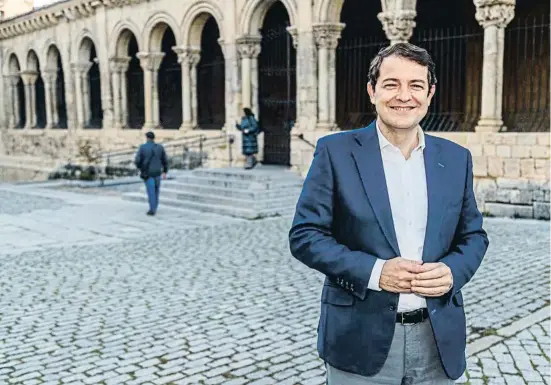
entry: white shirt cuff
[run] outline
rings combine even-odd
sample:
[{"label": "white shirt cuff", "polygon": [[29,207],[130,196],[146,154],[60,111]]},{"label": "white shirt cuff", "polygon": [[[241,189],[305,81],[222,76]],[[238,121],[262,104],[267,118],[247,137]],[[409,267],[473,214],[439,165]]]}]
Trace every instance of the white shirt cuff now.
[{"label": "white shirt cuff", "polygon": [[377,259],[373,267],[370,278],[368,284],[368,289],[376,291],[380,291],[382,290],[379,285],[380,278],[384,264],[386,263],[386,260],[381,259]]}]

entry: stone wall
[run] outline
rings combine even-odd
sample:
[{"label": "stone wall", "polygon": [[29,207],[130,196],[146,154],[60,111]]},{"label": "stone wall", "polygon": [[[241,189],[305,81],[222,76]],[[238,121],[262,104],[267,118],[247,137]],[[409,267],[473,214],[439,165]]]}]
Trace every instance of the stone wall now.
[{"label": "stone wall", "polygon": [[[467,132],[463,133],[429,133],[450,140],[470,149],[473,159],[474,186],[479,208],[486,216],[497,216],[545,219],[550,219],[550,191],[549,187],[550,173],[550,133],[478,133]],[[294,137],[292,143],[292,162],[302,175],[306,175],[310,166],[314,149],[302,140]],[[314,144],[322,137],[334,132],[317,132],[304,133],[304,138]]]},{"label": "stone wall", "polygon": [[[131,152],[123,161],[133,161],[132,151],[145,141],[144,130],[118,130],[106,128],[101,130],[87,129],[14,130],[10,129],[0,129],[0,181],[7,182],[30,180],[46,180],[50,173],[68,164],[84,166],[105,166],[108,153],[118,151]],[[213,142],[207,138],[218,138],[225,133],[218,130],[207,131],[203,130],[199,131],[195,130],[184,132],[176,130],[156,130],[157,142],[166,143],[177,143],[184,142],[191,137],[196,138],[201,134],[208,139],[204,144],[204,167],[227,167],[229,163],[229,157],[228,144],[222,142],[218,139]],[[242,161],[240,155],[240,138],[237,138],[232,148],[234,161],[234,165],[240,165]],[[198,152],[198,145],[194,144],[189,150],[193,152]],[[110,164],[116,164],[121,160],[119,155]],[[171,153],[172,148],[166,148],[169,156],[176,155]]]}]

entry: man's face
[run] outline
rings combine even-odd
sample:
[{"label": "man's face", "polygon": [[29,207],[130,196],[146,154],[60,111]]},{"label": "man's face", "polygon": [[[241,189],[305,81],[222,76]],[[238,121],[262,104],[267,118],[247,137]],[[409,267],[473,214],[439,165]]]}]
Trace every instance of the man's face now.
[{"label": "man's face", "polygon": [[409,129],[417,126],[425,116],[435,91],[434,84],[429,91],[428,78],[428,68],[413,61],[396,56],[391,56],[384,59],[380,68],[380,73],[374,90],[368,83],[368,91],[371,101],[375,105],[378,116],[385,125],[394,129]]}]

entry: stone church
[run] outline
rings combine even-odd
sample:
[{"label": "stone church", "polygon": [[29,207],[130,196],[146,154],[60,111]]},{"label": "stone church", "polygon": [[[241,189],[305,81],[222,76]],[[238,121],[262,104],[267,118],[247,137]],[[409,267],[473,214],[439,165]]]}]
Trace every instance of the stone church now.
[{"label": "stone church", "polygon": [[[288,166],[306,173],[318,137],[367,125],[375,116],[365,89],[369,62],[379,49],[395,42],[409,41],[427,49],[437,65],[437,93],[422,126],[429,133],[445,137],[469,148],[473,155],[478,196],[481,204],[508,204],[510,214],[530,217],[549,209],[549,1],[536,0],[445,0],[409,0],[66,0],[0,21],[0,58],[3,74],[0,78],[0,166],[4,173],[43,170],[59,162],[76,161],[84,146],[102,154],[130,148],[142,142],[145,130],[155,130],[160,142],[168,143],[202,135],[208,152],[209,138],[234,135],[233,157],[240,154],[240,139],[234,123],[240,119],[243,107],[250,107],[263,124],[260,159],[265,164]],[[227,151],[220,151],[217,144],[216,165],[227,165]]]}]

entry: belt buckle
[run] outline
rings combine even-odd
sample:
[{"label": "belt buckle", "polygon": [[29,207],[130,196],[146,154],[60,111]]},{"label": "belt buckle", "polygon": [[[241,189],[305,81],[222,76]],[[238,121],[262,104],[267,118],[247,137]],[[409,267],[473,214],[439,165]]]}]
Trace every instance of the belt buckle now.
[{"label": "belt buckle", "polygon": [[[402,312],[401,315],[401,324],[404,325],[413,325],[416,323],[407,323],[405,322],[405,318],[404,316],[405,312]],[[409,311],[408,313],[410,313]]]}]

